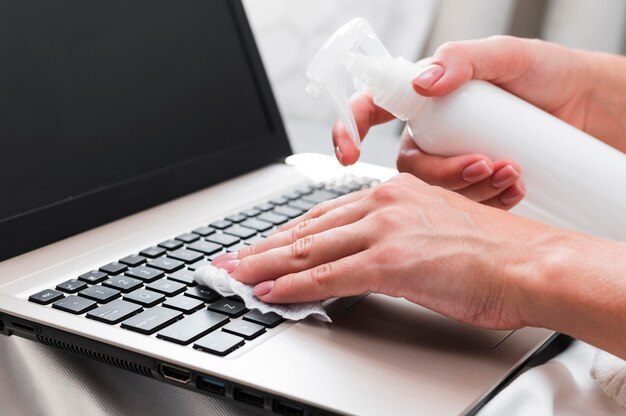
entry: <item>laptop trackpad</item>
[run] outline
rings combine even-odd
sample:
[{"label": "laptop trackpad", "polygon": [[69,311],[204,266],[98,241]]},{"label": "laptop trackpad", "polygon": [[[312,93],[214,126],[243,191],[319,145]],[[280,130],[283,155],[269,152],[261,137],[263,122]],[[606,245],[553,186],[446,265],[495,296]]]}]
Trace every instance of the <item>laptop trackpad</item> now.
[{"label": "laptop trackpad", "polygon": [[412,332],[412,336],[420,334],[455,343],[462,343],[485,349],[490,349],[494,348],[509,335],[514,331],[508,330],[490,330],[478,328],[458,322],[425,308],[412,303],[402,298],[395,298],[378,294],[369,294],[347,308],[349,312],[358,314],[359,318],[366,318],[390,324],[404,331]]}]

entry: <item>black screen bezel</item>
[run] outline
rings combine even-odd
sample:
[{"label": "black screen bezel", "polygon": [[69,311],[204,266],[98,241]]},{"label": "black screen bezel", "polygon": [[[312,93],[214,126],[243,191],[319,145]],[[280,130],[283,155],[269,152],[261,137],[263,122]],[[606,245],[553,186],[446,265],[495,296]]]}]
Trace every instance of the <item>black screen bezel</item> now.
[{"label": "black screen bezel", "polygon": [[[19,215],[0,222],[0,261],[10,258],[137,212],[153,206],[273,163],[281,162],[292,153],[277,105],[275,100],[241,0],[225,0],[236,22],[238,34],[262,102],[271,133],[256,137],[235,147],[193,158],[177,165],[164,167],[159,170],[98,191],[78,196]],[[6,197],[10,197],[10,190],[5,190]]]}]

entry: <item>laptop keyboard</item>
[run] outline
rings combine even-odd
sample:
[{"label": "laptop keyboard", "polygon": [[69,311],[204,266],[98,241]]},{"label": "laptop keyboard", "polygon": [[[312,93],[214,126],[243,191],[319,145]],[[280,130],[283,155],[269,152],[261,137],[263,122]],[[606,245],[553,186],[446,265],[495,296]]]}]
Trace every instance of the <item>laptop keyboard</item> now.
[{"label": "laptop keyboard", "polygon": [[215,257],[226,252],[234,252],[264,239],[278,226],[304,213],[317,204],[373,185],[377,181],[367,178],[345,177],[335,181],[304,186],[260,204],[162,242],[80,275],[57,285],[55,289],[47,289],[30,296],[29,301],[124,329],[156,337],[161,340],[187,346],[215,355],[224,356],[281,324],[284,320],[275,313],[262,314],[257,310],[247,310],[240,297],[222,297],[210,288],[196,284],[193,277],[194,270],[210,263]]}]

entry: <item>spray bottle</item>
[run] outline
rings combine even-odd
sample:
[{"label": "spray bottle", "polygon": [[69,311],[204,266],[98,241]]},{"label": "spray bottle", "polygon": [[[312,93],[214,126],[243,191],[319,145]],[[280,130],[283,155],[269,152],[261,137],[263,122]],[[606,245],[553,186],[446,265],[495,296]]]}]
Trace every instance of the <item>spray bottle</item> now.
[{"label": "spray bottle", "polygon": [[348,100],[353,82],[357,90],[370,92],[376,104],[407,123],[408,129],[419,148],[433,154],[451,156],[480,152],[493,159],[513,159],[521,166],[527,191],[519,211],[530,217],[559,226],[626,242],[626,155],[555,117],[488,82],[473,79],[447,96],[431,98],[422,97],[412,90],[411,83],[422,67],[401,57],[393,58],[364,19],[357,18],[349,22],[330,37],[317,53],[306,72],[310,82],[305,90],[314,97],[324,92],[334,106],[356,145],[360,148],[360,138]]}]

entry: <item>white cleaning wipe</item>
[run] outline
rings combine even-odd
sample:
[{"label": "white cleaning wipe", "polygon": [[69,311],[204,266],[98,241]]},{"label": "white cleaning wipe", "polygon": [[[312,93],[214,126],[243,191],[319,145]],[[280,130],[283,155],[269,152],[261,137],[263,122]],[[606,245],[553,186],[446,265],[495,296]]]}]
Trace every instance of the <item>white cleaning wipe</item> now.
[{"label": "white cleaning wipe", "polygon": [[612,398],[622,407],[626,407],[626,361],[613,355],[603,351],[598,351],[595,358],[593,366],[590,372],[592,378],[596,380],[600,385],[605,394]]},{"label": "white cleaning wipe", "polygon": [[217,268],[211,265],[207,265],[197,270],[194,275],[195,281],[199,284],[204,285],[214,290],[223,296],[228,296],[237,295],[243,299],[244,303],[248,309],[258,309],[261,313],[274,312],[286,319],[296,321],[304,319],[311,316],[325,322],[331,322],[330,318],[322,306],[321,302],[315,302],[291,304],[269,304],[262,301],[255,296],[253,292],[253,287],[242,283],[229,276],[225,270]]}]

